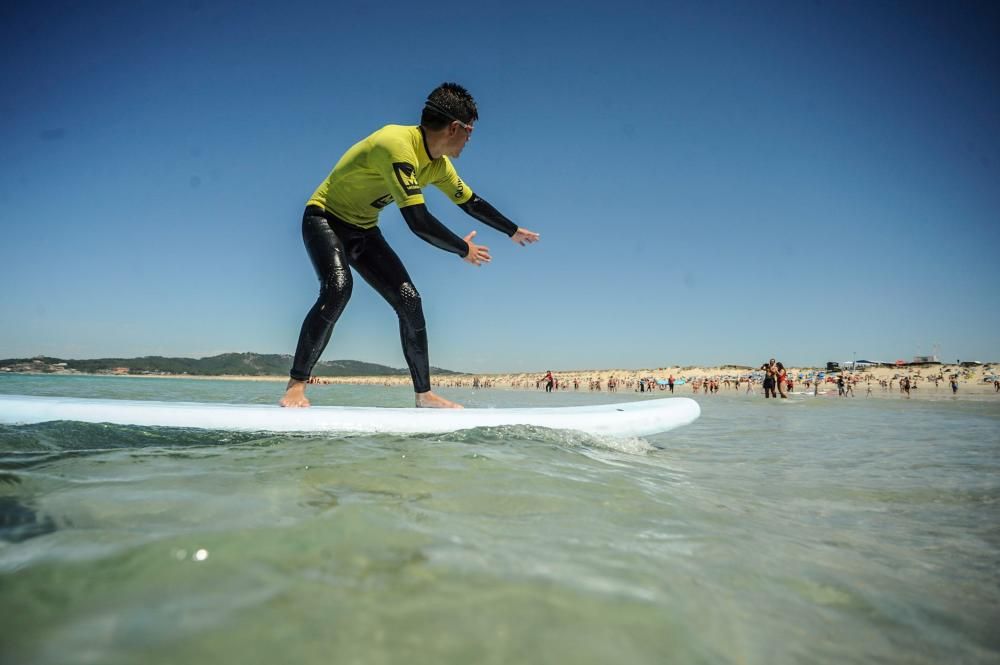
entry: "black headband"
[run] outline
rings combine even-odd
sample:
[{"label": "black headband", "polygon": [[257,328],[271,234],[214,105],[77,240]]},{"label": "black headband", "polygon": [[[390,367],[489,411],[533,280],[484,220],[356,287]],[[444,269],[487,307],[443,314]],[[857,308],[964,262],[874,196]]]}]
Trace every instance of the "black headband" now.
[{"label": "black headband", "polygon": [[427,108],[449,119],[461,123],[462,125],[466,125],[470,124],[460,120],[440,105],[429,99],[425,103]]}]

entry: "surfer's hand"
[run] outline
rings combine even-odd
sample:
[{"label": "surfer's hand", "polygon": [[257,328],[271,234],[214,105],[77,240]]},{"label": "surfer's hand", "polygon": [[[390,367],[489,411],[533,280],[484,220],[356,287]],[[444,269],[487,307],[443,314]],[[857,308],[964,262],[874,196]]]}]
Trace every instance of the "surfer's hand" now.
[{"label": "surfer's hand", "polygon": [[537,242],[539,239],[539,234],[535,232],[519,227],[515,233],[511,237],[512,241],[523,246]]},{"label": "surfer's hand", "polygon": [[491,258],[488,247],[474,244],[471,239],[476,235],[476,231],[472,231],[468,235],[464,237],[469,249],[468,253],[463,260],[477,266],[490,262]]}]

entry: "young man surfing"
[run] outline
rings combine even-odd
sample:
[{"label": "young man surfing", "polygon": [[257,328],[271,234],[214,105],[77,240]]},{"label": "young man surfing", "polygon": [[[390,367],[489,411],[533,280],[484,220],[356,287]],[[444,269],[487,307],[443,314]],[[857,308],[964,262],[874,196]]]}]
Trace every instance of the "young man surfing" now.
[{"label": "young man surfing", "polygon": [[504,233],[521,246],[537,242],[540,234],[519,227],[474,193],[459,177],[449,158],[458,158],[470,138],[479,115],[473,97],[459,84],[445,82],[429,94],[418,126],[387,125],[351,147],[310,197],[303,217],[302,232],[306,248],[320,281],[320,295],[303,322],[286,392],[279,404],[288,407],[310,406],[304,392],[316,364],[329,341],[334,326],[351,296],[354,270],[390,304],[398,316],[401,344],[413,383],[417,407],[462,408],[431,391],[427,334],[421,299],[401,261],[378,229],[379,212],[394,201],[410,229],[423,240],[476,266],[491,262],[488,247],[474,243],[475,231],[459,238],[427,210],[421,188],[434,185],[472,217]]}]

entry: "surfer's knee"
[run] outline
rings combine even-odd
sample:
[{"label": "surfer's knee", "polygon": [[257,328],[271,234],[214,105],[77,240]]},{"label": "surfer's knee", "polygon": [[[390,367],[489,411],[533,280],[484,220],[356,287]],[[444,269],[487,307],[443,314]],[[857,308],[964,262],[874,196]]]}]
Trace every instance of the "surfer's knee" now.
[{"label": "surfer's knee", "polygon": [[405,282],[399,287],[398,300],[395,306],[396,312],[400,319],[409,323],[414,329],[419,330],[424,329],[426,326],[422,308],[422,300],[420,295],[413,284],[409,282]]},{"label": "surfer's knee", "polygon": [[347,297],[350,296],[353,286],[353,278],[350,270],[345,266],[337,265],[325,276],[321,287],[323,291],[333,294],[342,294]]},{"label": "surfer's knee", "polygon": [[335,320],[342,311],[350,297],[353,289],[353,278],[350,270],[344,267],[336,267],[325,276],[321,283],[320,298],[322,305],[322,315],[328,320]]}]

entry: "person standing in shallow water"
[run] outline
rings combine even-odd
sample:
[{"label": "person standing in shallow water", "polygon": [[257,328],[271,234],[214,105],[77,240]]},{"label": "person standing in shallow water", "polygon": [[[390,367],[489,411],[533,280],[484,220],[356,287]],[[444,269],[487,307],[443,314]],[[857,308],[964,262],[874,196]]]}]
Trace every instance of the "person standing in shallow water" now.
[{"label": "person standing in shallow water", "polygon": [[760,368],[764,371],[763,385],[765,398],[777,398],[776,392],[778,371],[776,359],[772,358]]},{"label": "person standing in shallow water", "polygon": [[379,212],[394,201],[410,230],[429,244],[456,255],[476,267],[492,261],[488,247],[473,243],[476,231],[459,238],[427,210],[422,189],[432,184],[473,218],[509,236],[513,242],[523,246],[539,241],[538,233],[518,227],[477,194],[459,177],[449,158],[458,158],[471,137],[479,113],[475,101],[465,88],[455,83],[443,83],[428,96],[418,126],[386,125],[350,148],[308,200],[302,223],[303,241],[320,281],[320,295],[302,324],[289,382],[280,403],[284,407],[308,407],[305,391],[315,365],[329,342],[334,326],[352,294],[354,270],[390,304],[398,316],[401,343],[413,384],[417,407],[462,408],[431,391],[427,334],[420,295],[403,265],[378,228]]},{"label": "person standing in shallow water", "polygon": [[547,373],[542,379],[545,383],[545,392],[552,392],[554,386],[555,380],[553,375],[551,371],[547,371]]},{"label": "person standing in shallow water", "polygon": [[777,372],[776,381],[779,394],[782,399],[787,399],[788,386],[787,385],[787,372],[782,363],[777,361],[776,366]]}]

